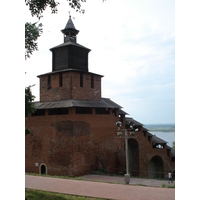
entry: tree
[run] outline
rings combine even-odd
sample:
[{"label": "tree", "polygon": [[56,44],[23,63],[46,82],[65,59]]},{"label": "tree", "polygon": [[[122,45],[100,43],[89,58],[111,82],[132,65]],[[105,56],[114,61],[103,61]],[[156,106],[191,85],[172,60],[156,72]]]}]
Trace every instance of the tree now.
[{"label": "tree", "polygon": [[[43,13],[46,9],[48,7],[50,7],[53,15],[53,13],[57,13],[58,9],[57,8],[59,4],[60,3],[55,0],[25,0],[26,5],[28,6],[32,16],[37,16],[39,20],[41,18]],[[74,9],[75,9],[77,13],[78,11],[84,13],[84,9],[81,9],[81,2],[86,2],[86,0],[66,0],[69,1],[69,6]]]},{"label": "tree", "polygon": [[26,5],[28,6],[32,16],[36,16],[39,20],[41,18],[44,11],[48,6],[51,8],[52,13],[57,13],[57,6],[60,4],[54,0],[25,0]]},{"label": "tree", "polygon": [[26,22],[25,25],[25,59],[29,58],[32,53],[36,50],[38,50],[38,46],[37,42],[36,42],[38,38],[42,33],[42,25],[41,23],[37,25],[36,26],[37,22],[35,23]]},{"label": "tree", "polygon": [[[32,53],[36,50],[38,50],[38,45],[36,41],[41,36],[42,32],[42,23],[40,23],[37,25],[38,22],[34,23],[26,22],[25,25],[25,59],[29,58]],[[53,14],[57,13],[58,9],[57,9],[59,4],[60,3],[55,0],[25,0],[25,4],[28,6],[32,16],[34,17],[35,15],[39,21],[42,16],[43,18],[43,13],[46,9],[48,7],[52,8],[51,9],[52,14]],[[78,12],[83,13],[85,12],[84,9],[81,9],[81,2],[86,2],[86,0],[66,0],[69,1],[69,6],[74,9]]]},{"label": "tree", "polygon": [[33,103],[32,105],[32,101],[34,101],[35,97],[36,96],[32,95],[31,87],[33,86],[29,86],[25,88],[25,118],[26,118],[32,113],[35,111],[35,107]]},{"label": "tree", "polygon": [[[25,88],[25,120],[32,112],[33,114],[35,110],[35,106],[32,102],[34,101],[35,97],[36,96],[32,95],[31,87],[33,86],[29,86]],[[30,132],[30,130],[29,129],[25,127],[25,135],[29,134]]]}]

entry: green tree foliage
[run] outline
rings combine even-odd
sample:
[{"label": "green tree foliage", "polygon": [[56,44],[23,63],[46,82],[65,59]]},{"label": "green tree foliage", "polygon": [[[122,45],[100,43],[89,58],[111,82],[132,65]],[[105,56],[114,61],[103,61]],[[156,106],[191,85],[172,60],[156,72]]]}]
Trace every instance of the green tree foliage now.
[{"label": "green tree foliage", "polygon": [[36,16],[39,20],[41,18],[43,13],[47,7],[50,7],[52,12],[53,13],[57,13],[57,6],[60,4],[54,0],[25,0],[26,5],[28,6],[32,16]]},{"label": "green tree foliage", "polygon": [[38,46],[37,42],[36,42],[39,36],[41,35],[42,31],[42,25],[41,23],[37,25],[37,23],[32,23],[26,22],[25,25],[25,59],[29,58],[32,53],[36,50],[38,50]]},{"label": "green tree foliage", "polygon": [[[25,89],[25,118],[26,118],[32,113],[34,113],[35,109],[35,107],[33,103],[32,102],[34,101],[35,97],[36,96],[32,95],[31,86],[27,87]],[[30,134],[30,130],[29,129],[25,127],[25,135]]]},{"label": "green tree foliage", "polygon": [[[32,16],[37,16],[38,20],[39,19],[41,18],[43,13],[46,9],[48,7],[50,7],[53,15],[54,14],[57,13],[58,9],[59,2],[58,2],[54,0],[25,0],[26,5],[28,6]],[[81,3],[86,2],[86,0],[67,0],[65,1],[69,1],[69,6],[74,9],[76,10],[76,12],[84,13],[84,9],[81,9]]]},{"label": "green tree foliage", "polygon": [[26,118],[32,113],[35,111],[35,107],[33,103],[32,102],[34,101],[35,97],[36,96],[32,95],[31,88],[31,86],[27,87],[25,89],[25,118]]}]

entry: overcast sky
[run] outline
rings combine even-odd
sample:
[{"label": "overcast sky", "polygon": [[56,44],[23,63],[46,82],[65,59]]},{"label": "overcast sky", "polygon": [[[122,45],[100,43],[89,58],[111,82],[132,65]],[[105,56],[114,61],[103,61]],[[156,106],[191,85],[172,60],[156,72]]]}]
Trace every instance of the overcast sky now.
[{"label": "overcast sky", "polygon": [[[63,35],[60,30],[63,30],[69,18],[69,11],[71,11],[72,19],[75,26],[79,31],[76,42],[92,50],[89,54],[89,71],[103,75],[102,82],[102,97],[109,98],[124,108],[122,109],[130,115],[127,115],[144,124],[159,123],[175,123],[175,4],[174,0],[163,1],[159,0],[108,0],[103,3],[102,0],[89,0],[81,6],[85,9],[85,14],[80,14],[70,9],[67,2],[63,2],[59,5],[57,14],[51,14],[50,10],[45,10],[44,17],[41,21],[44,24],[42,36],[38,40],[39,51],[33,53],[32,57],[25,61],[25,82],[26,86],[35,84],[32,90],[37,102],[39,99],[39,79],[35,76],[52,71],[52,55],[49,49],[63,43]],[[35,22],[37,19],[32,18],[26,8],[26,16],[25,20]]]}]

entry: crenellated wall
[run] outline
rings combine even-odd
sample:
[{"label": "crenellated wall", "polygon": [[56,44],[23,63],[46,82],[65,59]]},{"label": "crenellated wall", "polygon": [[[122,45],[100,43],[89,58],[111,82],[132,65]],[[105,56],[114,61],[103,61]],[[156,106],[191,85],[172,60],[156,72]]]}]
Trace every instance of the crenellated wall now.
[{"label": "crenellated wall", "polygon": [[[100,100],[101,98],[101,77],[103,76],[93,74],[91,73],[83,73],[74,71],[70,71],[68,72],[64,72],[52,73],[48,75],[45,75],[39,76],[40,80],[40,102],[58,101],[61,100],[72,99],[77,100],[75,99],[82,100]],[[62,86],[60,86],[60,76],[62,76]],[[82,86],[81,83],[81,75],[82,77]],[[51,87],[49,89],[49,83]],[[91,83],[93,80],[93,84]],[[50,78],[47,77],[49,76]],[[47,80],[49,79],[50,81]]]}]

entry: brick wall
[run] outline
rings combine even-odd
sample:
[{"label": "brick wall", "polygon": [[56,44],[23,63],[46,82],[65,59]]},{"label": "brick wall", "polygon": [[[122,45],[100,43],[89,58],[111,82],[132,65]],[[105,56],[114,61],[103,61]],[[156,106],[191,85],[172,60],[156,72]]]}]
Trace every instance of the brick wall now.
[{"label": "brick wall", "polygon": [[59,73],[53,73],[49,75],[51,80],[51,88],[48,89],[48,75],[46,75],[40,76],[40,100],[41,102],[50,101],[55,101],[69,99],[90,100],[100,100],[101,98],[101,76],[95,75],[93,75],[94,85],[93,89],[91,86],[91,80],[92,74],[88,73],[83,73],[83,85],[81,88],[80,83],[80,72],[75,72],[69,71],[71,72],[62,72],[62,85],[60,88],[59,83]]},{"label": "brick wall", "polygon": [[70,111],[73,114],[62,115],[30,116],[26,121],[26,126],[30,128],[32,134],[26,136],[26,171],[38,173],[40,168],[34,164],[37,163],[45,163],[48,169],[48,173],[51,174],[76,176],[91,172],[91,170],[95,170],[98,162],[101,165],[105,165],[104,161],[106,160],[106,165],[113,165],[112,160],[115,159],[112,154],[116,152],[116,148],[113,142],[115,134],[114,130],[117,119],[113,114],[98,115],[90,114],[85,115],[83,114],[76,114]]},{"label": "brick wall", "polygon": [[[92,114],[75,114],[75,108],[70,108],[69,114],[63,115],[47,115],[47,111],[45,116],[35,116],[29,117],[26,121],[26,127],[30,128],[32,134],[26,136],[26,151],[25,149],[26,157],[26,172],[32,172],[39,173],[39,166],[35,166],[35,162],[40,164],[44,162],[48,170],[48,174],[57,175],[62,175],[77,176],[89,173],[94,170],[101,170],[110,173],[125,173],[125,143],[124,138],[118,138],[116,135],[116,127],[115,123],[119,120],[112,113],[108,114],[95,114],[94,108]],[[154,156],[159,156],[162,158],[164,165],[164,178],[166,178],[168,171],[175,169],[175,162],[171,162],[170,157],[167,156],[167,149],[156,149],[152,148],[152,144],[148,141],[148,136],[144,137],[142,129],[134,135],[133,138],[138,144],[139,164],[138,162],[139,176],[144,177],[148,177],[148,167],[149,163]]]},{"label": "brick wall", "polygon": [[[175,169],[175,162],[173,162],[171,161],[171,157],[167,155],[167,150],[165,146],[165,148],[161,148],[159,149],[153,148],[152,142],[150,142],[148,141],[148,137],[146,134],[146,138],[143,134],[143,129],[141,126],[140,131],[137,132],[136,131],[134,136],[130,136],[132,137],[128,139],[131,140],[133,140],[137,142],[138,146],[139,156],[139,163],[138,161],[139,169],[139,176],[142,177],[148,177],[148,167],[150,162],[153,157],[158,156],[162,159],[163,163],[164,172],[163,173],[163,178],[167,178],[168,171],[170,170],[173,172]],[[118,155],[120,163],[120,168],[118,169],[124,169],[123,172],[124,174],[125,172],[126,165],[125,160],[126,162],[125,153],[125,148],[124,143],[121,143],[121,145],[118,149]],[[131,160],[132,159],[129,159],[130,161],[129,161],[131,165]],[[131,168],[130,171],[131,173]]]}]

